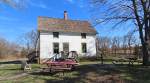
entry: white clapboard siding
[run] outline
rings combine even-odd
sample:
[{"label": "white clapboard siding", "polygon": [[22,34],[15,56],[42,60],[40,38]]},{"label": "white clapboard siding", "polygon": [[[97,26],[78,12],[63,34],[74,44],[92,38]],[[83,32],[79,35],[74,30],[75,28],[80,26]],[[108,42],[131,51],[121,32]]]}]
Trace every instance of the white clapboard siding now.
[{"label": "white clapboard siding", "polygon": [[[40,32],[40,58],[42,59],[46,58],[50,58],[54,56],[53,53],[53,43],[55,42],[59,43],[59,51],[63,51],[63,43],[68,42],[69,44],[69,51],[77,51],[77,53],[81,56],[92,56],[96,55],[96,51],[95,36],[97,35],[93,34],[88,34],[86,35],[86,39],[82,39],[81,37],[81,33],[71,33],[59,32],[59,38],[53,38],[53,32]],[[81,43],[87,43],[87,53],[85,54],[83,54],[81,50],[82,50],[81,47]]]}]

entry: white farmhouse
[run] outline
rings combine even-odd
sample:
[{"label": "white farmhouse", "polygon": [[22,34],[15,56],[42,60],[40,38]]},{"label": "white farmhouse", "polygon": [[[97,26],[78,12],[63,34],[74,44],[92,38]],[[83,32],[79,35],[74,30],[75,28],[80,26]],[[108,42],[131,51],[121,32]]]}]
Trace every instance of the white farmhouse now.
[{"label": "white farmhouse", "polygon": [[55,54],[59,54],[62,51],[68,51],[68,52],[72,51],[76,51],[79,56],[95,56],[96,54],[96,40],[95,42],[96,36],[96,31],[91,25],[88,21],[72,20],[68,19],[66,10],[65,12],[64,10],[64,19],[53,18],[45,17],[38,17],[38,29],[40,37],[39,43],[40,49],[40,62],[42,59],[51,58],[55,56]]}]

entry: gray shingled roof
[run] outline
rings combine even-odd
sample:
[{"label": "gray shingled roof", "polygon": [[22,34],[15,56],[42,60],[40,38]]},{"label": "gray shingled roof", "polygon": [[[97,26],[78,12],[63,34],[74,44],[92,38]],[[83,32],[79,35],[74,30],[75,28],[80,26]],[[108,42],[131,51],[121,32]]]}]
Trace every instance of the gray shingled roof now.
[{"label": "gray shingled roof", "polygon": [[38,31],[44,31],[59,32],[72,32],[87,33],[92,33],[96,34],[97,33],[96,31],[91,25],[88,21],[71,20],[67,20],[55,18],[43,17],[38,17]]}]

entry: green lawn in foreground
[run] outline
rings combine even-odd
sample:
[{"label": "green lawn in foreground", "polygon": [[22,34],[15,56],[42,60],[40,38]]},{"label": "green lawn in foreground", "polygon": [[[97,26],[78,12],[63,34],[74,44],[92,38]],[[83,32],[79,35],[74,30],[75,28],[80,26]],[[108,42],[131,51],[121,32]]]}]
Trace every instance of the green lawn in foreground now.
[{"label": "green lawn in foreground", "polygon": [[[150,83],[150,67],[147,67],[141,66],[137,64],[133,66],[128,66],[127,64],[123,65],[112,65],[111,62],[105,62],[104,66],[99,63],[101,62],[93,61],[91,62],[81,62],[80,64],[75,71],[69,71],[64,73],[64,76],[62,72],[57,72],[53,74],[51,74],[47,72],[35,72],[33,71],[39,70],[41,65],[37,64],[32,64],[32,70],[25,73],[28,73],[28,75],[21,77],[13,79],[8,80],[4,80],[0,81],[0,83],[60,83],[92,83],[107,82],[120,83],[121,80],[124,83]],[[0,67],[0,78],[8,78],[20,74],[24,72],[20,70],[20,65],[18,64],[7,64],[6,66]]]}]

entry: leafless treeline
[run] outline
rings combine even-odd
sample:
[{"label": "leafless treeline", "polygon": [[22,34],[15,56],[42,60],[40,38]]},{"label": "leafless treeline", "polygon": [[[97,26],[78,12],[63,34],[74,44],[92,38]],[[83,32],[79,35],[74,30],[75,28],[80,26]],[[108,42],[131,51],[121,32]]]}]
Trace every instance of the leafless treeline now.
[{"label": "leafless treeline", "polygon": [[0,58],[12,58],[16,57],[17,58],[22,57],[26,57],[30,52],[35,51],[37,40],[38,35],[36,31],[33,30],[24,34],[17,40],[19,42],[13,42],[13,43],[9,41],[4,38],[1,37],[0,40]]},{"label": "leafless treeline", "polygon": [[97,39],[97,43],[98,51],[99,51],[104,55],[111,56],[116,55],[114,56],[119,56],[124,55],[126,58],[126,56],[135,55],[138,57],[142,55],[141,52],[141,46],[139,40],[137,40],[137,39],[133,32],[129,32],[128,34],[121,37],[120,36],[110,37],[104,37],[98,36]]},{"label": "leafless treeline", "polygon": [[18,54],[20,50],[20,46],[15,43],[12,43],[3,38],[0,38],[0,56],[1,58],[8,57],[12,55],[18,56],[20,54]]}]

